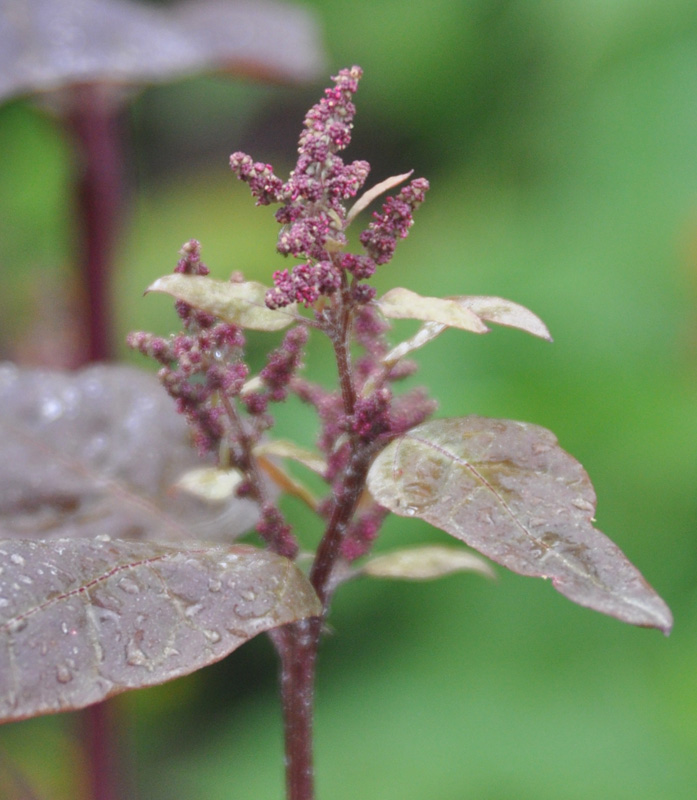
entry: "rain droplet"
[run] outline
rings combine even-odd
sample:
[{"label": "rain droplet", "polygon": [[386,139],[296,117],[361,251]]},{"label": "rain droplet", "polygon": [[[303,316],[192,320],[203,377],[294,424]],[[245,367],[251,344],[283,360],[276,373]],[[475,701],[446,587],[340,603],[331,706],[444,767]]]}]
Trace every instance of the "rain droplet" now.
[{"label": "rain droplet", "polygon": [[216,630],[212,629],[204,629],[203,632],[206,638],[212,643],[217,643],[222,639],[220,632]]},{"label": "rain droplet", "polygon": [[215,579],[210,579],[208,584],[208,588],[210,592],[219,592],[222,587],[222,581]]},{"label": "rain droplet", "polygon": [[70,630],[69,626],[66,622],[62,622],[61,625],[61,630],[64,634],[68,634],[69,630]]},{"label": "rain droplet", "polygon": [[572,501],[572,505],[581,510],[586,511],[591,513],[595,510],[593,504],[583,498],[577,498]]},{"label": "rain droplet", "polygon": [[111,539],[110,535],[106,534],[97,534],[99,535],[95,536],[95,541],[102,542],[107,542],[111,541]]},{"label": "rain droplet", "polygon": [[6,607],[9,605],[9,601],[7,598],[1,597],[0,598],[0,607]]},{"label": "rain droplet", "polygon": [[203,607],[203,603],[197,603],[187,607],[185,611],[185,616],[188,618],[193,617],[201,611]]},{"label": "rain droplet", "polygon": [[129,594],[139,594],[140,588],[136,582],[131,579],[127,577],[123,577],[118,581],[118,585],[121,590]]},{"label": "rain droplet", "polygon": [[17,553],[13,553],[10,557],[11,562],[16,565],[21,566],[25,565],[25,561],[24,557]]},{"label": "rain droplet", "polygon": [[409,506],[405,508],[405,514],[408,516],[413,516],[416,514],[417,508],[413,506]]},{"label": "rain droplet", "polygon": [[240,590],[240,596],[245,600],[251,602],[256,599],[256,593],[251,590]]},{"label": "rain droplet", "polygon": [[132,666],[147,666],[151,668],[149,660],[138,644],[135,639],[130,639],[126,646],[126,659],[128,664]]},{"label": "rain droplet", "polygon": [[24,585],[29,585],[33,584],[33,579],[26,575],[24,575],[19,578],[20,582],[26,584]]},{"label": "rain droplet", "polygon": [[73,678],[73,674],[71,670],[65,665],[59,665],[56,672],[56,676],[59,683],[66,684],[70,682]]},{"label": "rain droplet", "polygon": [[48,397],[43,400],[40,413],[45,421],[52,421],[59,418],[63,412],[63,405],[56,397]]},{"label": "rain droplet", "polygon": [[7,628],[8,632],[13,633],[17,633],[25,629],[28,623],[26,618],[21,617],[21,618],[14,619],[7,623]]}]

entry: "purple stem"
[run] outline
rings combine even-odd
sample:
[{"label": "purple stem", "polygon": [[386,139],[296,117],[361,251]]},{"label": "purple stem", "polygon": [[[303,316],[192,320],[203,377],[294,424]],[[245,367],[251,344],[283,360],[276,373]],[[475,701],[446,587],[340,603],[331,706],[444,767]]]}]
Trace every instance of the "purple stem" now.
[{"label": "purple stem", "polygon": [[[76,182],[77,206],[81,247],[81,271],[87,306],[86,311],[89,340],[87,351],[87,361],[105,361],[113,356],[110,281],[113,265],[112,259],[122,200],[122,166],[120,133],[118,123],[118,105],[110,88],[95,84],[76,87],[70,97],[71,107],[68,121],[71,132],[76,139],[79,175]],[[89,782],[91,800],[119,800],[123,797],[116,747],[118,735],[111,704],[99,703],[82,711],[83,744],[90,769]]]},{"label": "purple stem", "polygon": [[118,106],[109,88],[95,84],[74,88],[71,99],[70,128],[77,141],[80,173],[77,183],[77,196],[81,243],[82,279],[86,290],[89,339],[88,361],[106,360],[113,356],[113,346],[111,338],[112,318],[110,303],[110,281],[113,265],[112,258],[122,199],[122,173],[121,142],[118,121]]}]

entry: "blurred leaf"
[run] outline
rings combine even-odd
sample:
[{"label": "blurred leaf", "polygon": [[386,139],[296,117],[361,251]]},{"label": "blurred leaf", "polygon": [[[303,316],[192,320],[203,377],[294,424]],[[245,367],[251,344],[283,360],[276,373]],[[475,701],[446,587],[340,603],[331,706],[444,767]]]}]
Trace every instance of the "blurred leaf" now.
[{"label": "blurred leaf", "polygon": [[323,61],[318,28],[313,18],[306,10],[288,4],[259,0],[253,3],[208,0],[182,3],[173,8],[149,6],[124,0],[72,0],[68,3],[49,0],[27,0],[22,3],[4,0],[0,4],[0,51],[3,61],[0,77],[0,101],[15,95],[97,82],[127,85],[170,81],[195,72],[227,70],[269,79],[301,81],[310,80],[318,74]]},{"label": "blurred leaf", "polygon": [[307,579],[290,561],[270,552],[240,545],[227,547],[196,545],[174,548],[156,544],[98,539],[7,540],[0,543],[0,719],[7,720],[84,707],[121,691],[157,684],[188,673],[221,659],[256,634],[321,612],[321,607]]},{"label": "blurred leaf", "polygon": [[326,472],[327,466],[326,461],[319,454],[314,451],[303,448],[291,441],[279,439],[271,439],[273,440],[264,441],[255,446],[254,451],[255,455],[268,455],[291,459],[303,465],[317,474],[322,475]]},{"label": "blurred leaf", "polygon": [[617,546],[591,525],[596,499],[592,485],[581,465],[558,446],[556,438],[550,431],[532,424],[472,416],[424,423],[388,445],[377,457],[368,476],[368,487],[378,502],[401,516],[417,516],[461,540],[503,566],[524,575],[551,578],[554,588],[575,602],[635,625],[657,628],[669,634],[673,618],[667,606]]},{"label": "blurred leaf", "polygon": [[458,549],[439,546],[423,546],[395,551],[372,558],[363,565],[359,572],[374,577],[391,578],[411,580],[428,580],[459,572],[476,572],[487,577],[494,578],[495,572],[487,561],[472,553]]},{"label": "blurred leaf", "polygon": [[274,310],[267,308],[265,303],[266,287],[259,283],[252,281],[237,283],[221,281],[204,276],[173,273],[157,279],[146,291],[162,292],[181,300],[198,309],[209,313],[225,321],[251,330],[274,331],[283,329],[296,320],[294,313],[295,304]]},{"label": "blurred leaf", "polygon": [[234,498],[218,503],[205,502],[189,494],[171,490],[184,473],[201,466],[201,460],[191,446],[187,426],[154,376],[130,367],[98,365],[76,372],[23,369],[6,363],[0,367],[0,537],[91,537],[101,533],[116,538],[160,540],[210,539],[229,540],[251,529],[259,516],[257,506],[249,500]]},{"label": "blurred leaf", "polygon": [[346,225],[350,224],[351,221],[375,199],[388,190],[397,186],[412,175],[413,170],[408,171],[410,172],[388,178],[369,189],[358,199],[348,212],[346,216]]},{"label": "blurred leaf", "polygon": [[244,478],[243,472],[236,469],[221,469],[214,467],[199,467],[184,473],[176,483],[175,487],[208,501],[219,501],[224,500],[232,496],[236,488]]},{"label": "blurred leaf", "polygon": [[452,300],[440,298],[422,296],[405,288],[398,287],[388,291],[376,302],[378,307],[385,317],[396,319],[415,319],[429,322],[433,322],[477,333],[483,333],[488,330],[476,314]]}]

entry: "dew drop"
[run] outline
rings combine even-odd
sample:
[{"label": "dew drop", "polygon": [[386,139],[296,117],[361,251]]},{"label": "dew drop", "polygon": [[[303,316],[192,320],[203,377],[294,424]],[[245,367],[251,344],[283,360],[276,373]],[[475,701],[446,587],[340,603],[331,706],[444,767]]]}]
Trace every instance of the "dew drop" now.
[{"label": "dew drop", "polygon": [[0,597],[0,608],[3,608],[8,606],[9,605],[9,601],[8,599],[4,597]]},{"label": "dew drop", "polygon": [[189,618],[193,617],[201,611],[203,607],[203,603],[197,603],[187,607],[185,611],[185,617]]},{"label": "dew drop", "polygon": [[131,579],[127,577],[123,577],[118,581],[118,585],[121,590],[129,594],[139,594],[140,588],[136,582]]},{"label": "dew drop", "polygon": [[33,584],[33,579],[30,577],[26,575],[22,575],[19,579],[20,582],[26,585],[29,585]]},{"label": "dew drop", "polygon": [[95,541],[102,542],[109,542],[112,540],[111,539],[110,535],[106,534],[97,534],[99,535],[95,536]]},{"label": "dew drop", "polygon": [[73,674],[67,665],[59,665],[56,672],[56,676],[59,683],[66,684],[70,682],[73,678]]},{"label": "dew drop", "polygon": [[64,634],[68,634],[70,629],[68,624],[66,622],[62,622],[61,625],[61,630]]},{"label": "dew drop", "polygon": [[583,498],[577,498],[572,501],[572,505],[581,510],[592,513],[594,510],[594,506],[588,501]]},{"label": "dew drop", "polygon": [[408,516],[413,516],[416,514],[417,508],[413,506],[409,506],[405,508],[405,514]]},{"label": "dew drop", "polygon": [[7,624],[7,628],[8,632],[12,633],[16,633],[20,632],[26,628],[28,623],[26,618],[22,618],[24,617],[12,620]]},{"label": "dew drop", "polygon": [[140,647],[135,638],[128,641],[126,648],[126,660],[129,665],[134,666],[145,666],[152,670],[152,665],[147,657]]},{"label": "dew drop", "polygon": [[217,643],[222,639],[220,632],[214,629],[204,629],[203,632],[206,638],[212,643]]},{"label": "dew drop", "polygon": [[210,579],[208,585],[209,591],[214,593],[220,591],[222,587],[222,581],[215,579]]},{"label": "dew drop", "polygon": [[247,601],[252,602],[256,599],[256,593],[251,590],[241,590],[240,595],[243,599]]},{"label": "dew drop", "polygon": [[11,562],[16,565],[21,566],[25,565],[25,561],[24,557],[17,553],[13,553],[10,557]]}]

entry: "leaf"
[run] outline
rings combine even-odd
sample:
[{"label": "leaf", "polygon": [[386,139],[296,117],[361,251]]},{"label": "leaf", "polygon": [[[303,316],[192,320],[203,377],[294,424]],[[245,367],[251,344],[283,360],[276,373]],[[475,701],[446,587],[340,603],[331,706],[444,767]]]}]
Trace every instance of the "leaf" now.
[{"label": "leaf", "polygon": [[390,177],[372,187],[363,194],[354,204],[348,212],[346,216],[346,226],[375,199],[385,192],[397,186],[408,178],[413,174],[413,169],[408,172],[400,175]]},{"label": "leaf", "polygon": [[109,535],[118,538],[180,541],[195,538],[229,541],[252,528],[258,518],[258,506],[251,501],[234,498],[213,504],[172,488],[183,475],[203,464],[190,443],[188,428],[154,375],[130,367],[99,365],[74,372],[19,368],[10,364],[0,365],[0,538]]},{"label": "leaf", "polygon": [[314,451],[303,448],[291,441],[280,439],[272,439],[270,440],[261,442],[255,446],[254,451],[255,455],[268,455],[291,459],[303,465],[312,471],[323,476],[327,468],[326,462],[319,454]]},{"label": "leaf", "polygon": [[552,337],[543,321],[536,315],[524,306],[502,298],[486,296],[459,296],[450,298],[461,306],[473,311],[480,318],[499,325],[516,328],[552,342]]},{"label": "leaf", "polygon": [[125,690],[154,685],[194,671],[220,659],[257,634],[293,621],[322,613],[321,606],[309,582],[291,562],[281,556],[247,546],[185,546],[180,549],[156,544],[108,540],[103,536],[96,539],[0,540],[0,721],[80,708]]},{"label": "leaf", "polygon": [[400,360],[412,352],[421,348],[438,336],[448,327],[448,326],[433,322],[425,322],[413,336],[397,345],[388,352],[382,359],[382,363],[388,368],[393,366]]},{"label": "leaf", "polygon": [[494,578],[495,574],[491,566],[485,560],[474,554],[464,550],[440,546],[421,546],[392,552],[372,558],[363,565],[360,572],[373,577],[391,578],[411,580],[428,580],[459,572],[476,572],[487,577]]},{"label": "leaf", "polygon": [[237,283],[221,281],[204,276],[172,273],[158,279],[145,291],[163,292],[189,304],[199,310],[207,312],[227,322],[249,329],[270,332],[280,330],[296,321],[295,304],[274,310],[267,308],[265,304],[266,287],[259,283],[252,281]]},{"label": "leaf", "polygon": [[215,467],[199,467],[184,473],[175,484],[175,488],[188,492],[205,500],[213,502],[225,500],[231,497],[244,479],[244,475],[239,469],[219,469]]},{"label": "leaf", "polygon": [[257,0],[253,3],[231,3],[219,0],[195,0],[178,4],[176,8],[160,8],[122,0],[74,0],[58,3],[53,0],[24,0],[20,3],[4,4],[0,19],[0,101],[19,94],[50,90],[75,85],[100,82],[111,85],[132,85],[176,80],[188,74],[222,70],[276,80],[304,81],[313,79],[319,72],[323,59],[318,26],[306,9],[267,0]]},{"label": "leaf", "polygon": [[368,474],[368,487],[377,501],[400,516],[417,516],[461,540],[484,555],[518,574],[550,578],[555,589],[575,602],[632,624],[657,628],[668,634],[672,625],[671,611],[614,543],[592,525],[596,497],[589,478],[580,464],[559,447],[552,432],[532,424],[474,416],[428,422],[390,443],[377,457]]},{"label": "leaf", "polygon": [[376,302],[383,315],[389,318],[408,319],[415,319],[429,322],[433,322],[478,333],[486,332],[488,329],[476,314],[451,299],[424,297],[404,288],[398,287],[390,290]]}]

